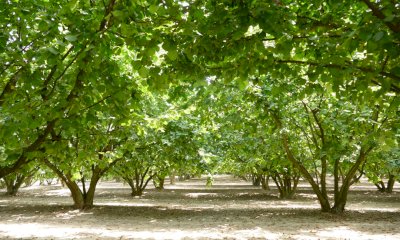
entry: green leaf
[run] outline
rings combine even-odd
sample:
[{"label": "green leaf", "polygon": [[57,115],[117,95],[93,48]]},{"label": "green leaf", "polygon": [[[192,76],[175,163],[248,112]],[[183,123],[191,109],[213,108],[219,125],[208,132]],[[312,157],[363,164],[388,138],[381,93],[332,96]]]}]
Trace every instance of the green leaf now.
[{"label": "green leaf", "polygon": [[169,50],[167,55],[169,59],[173,61],[177,59],[178,55],[177,51],[175,50]]},{"label": "green leaf", "polygon": [[144,78],[148,76],[149,72],[149,71],[146,67],[142,66],[139,70],[138,72],[140,76]]},{"label": "green leaf", "polygon": [[64,37],[67,41],[72,42],[73,42],[77,40],[77,35],[67,35]]},{"label": "green leaf", "polygon": [[82,178],[81,174],[79,172],[75,172],[72,176],[72,180],[78,180]]},{"label": "green leaf", "polygon": [[377,41],[381,40],[384,35],[384,32],[381,31],[381,32],[376,33],[373,38],[376,42]]},{"label": "green leaf", "polygon": [[157,13],[157,12],[159,8],[159,6],[155,5],[151,5],[149,8],[149,12],[153,13],[153,14]]},{"label": "green leaf", "polygon": [[55,55],[58,55],[59,53],[56,49],[52,47],[48,47],[47,50],[48,51]]}]

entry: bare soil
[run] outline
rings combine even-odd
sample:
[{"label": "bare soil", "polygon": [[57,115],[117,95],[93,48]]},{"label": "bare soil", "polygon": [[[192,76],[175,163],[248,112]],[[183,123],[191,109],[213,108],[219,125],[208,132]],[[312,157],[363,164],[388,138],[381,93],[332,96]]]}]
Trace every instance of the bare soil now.
[{"label": "bare soil", "polygon": [[9,197],[0,192],[0,239],[7,239],[400,239],[400,192],[398,188],[391,194],[379,193],[373,185],[363,182],[352,187],[345,213],[341,215],[334,215],[320,212],[317,200],[307,184],[303,183],[293,200],[279,200],[276,189],[267,192],[244,181],[228,176],[217,176],[212,187],[205,187],[205,179],[194,179],[167,186],[163,192],[150,187],[141,198],[131,198],[129,187],[117,182],[101,182],[97,188],[94,208],[86,211],[73,210],[69,190],[58,185],[42,186],[37,185],[22,189],[16,197]]}]

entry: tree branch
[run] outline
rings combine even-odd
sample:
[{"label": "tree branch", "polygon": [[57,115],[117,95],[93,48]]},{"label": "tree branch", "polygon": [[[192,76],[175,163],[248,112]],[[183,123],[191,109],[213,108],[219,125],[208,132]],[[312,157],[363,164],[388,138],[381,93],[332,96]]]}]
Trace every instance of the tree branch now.
[{"label": "tree branch", "polygon": [[5,101],[4,99],[5,99],[6,94],[12,93],[15,89],[15,86],[17,81],[19,77],[20,72],[25,68],[23,67],[21,67],[18,71],[14,73],[7,83],[2,92],[0,96],[0,106],[2,106]]},{"label": "tree branch", "polygon": [[345,70],[343,69],[350,68],[354,68],[361,71],[371,73],[377,73],[380,75],[400,81],[400,76],[387,72],[381,71],[378,72],[373,69],[365,67],[361,67],[349,65],[329,64],[325,64],[316,62],[306,61],[296,60],[292,60],[288,59],[290,60],[276,60],[275,62],[279,63],[290,64],[296,64],[303,65],[316,66],[329,68],[340,69]]},{"label": "tree branch", "polygon": [[385,21],[386,17],[384,14],[374,3],[370,2],[370,0],[360,0],[365,3],[372,12],[374,16],[378,18],[383,21],[386,26],[395,33],[400,33],[400,24],[395,24],[389,21]]}]

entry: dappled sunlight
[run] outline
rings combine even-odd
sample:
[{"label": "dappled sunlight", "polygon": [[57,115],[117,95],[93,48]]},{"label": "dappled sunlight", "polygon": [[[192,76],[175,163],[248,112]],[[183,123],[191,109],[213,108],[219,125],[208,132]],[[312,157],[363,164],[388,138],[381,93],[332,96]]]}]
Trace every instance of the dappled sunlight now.
[{"label": "dappled sunlight", "polygon": [[365,206],[353,204],[351,207],[347,207],[347,209],[352,209],[352,210],[361,212],[361,213],[377,211],[375,212],[388,212],[392,213],[396,212],[400,212],[400,208],[398,207],[389,207],[391,206],[383,207],[378,207],[380,206],[375,207]]},{"label": "dappled sunlight", "polygon": [[190,193],[183,195],[190,198],[197,198],[206,196],[211,197],[216,197],[220,194],[216,193],[213,193],[212,192],[208,193]]},{"label": "dappled sunlight", "polygon": [[130,207],[153,207],[157,206],[155,204],[147,203],[140,203],[130,202],[124,201],[126,202],[120,202],[114,201],[116,202],[103,202],[99,204],[96,204],[97,207],[106,206],[113,206]]},{"label": "dappled sunlight", "polygon": [[[278,239],[282,234],[271,232],[258,227],[250,229],[237,230],[233,229],[227,225],[218,226],[209,228],[205,228],[201,230],[184,230],[171,228],[152,231],[136,229],[132,230],[114,230],[107,228],[78,227],[54,225],[55,224],[46,224],[31,223],[27,224],[0,224],[0,233],[4,236],[12,238],[29,238],[33,237],[38,238],[57,238],[64,239],[87,238],[91,236],[95,238],[113,238],[120,239],[124,238],[147,239],[181,239],[190,237],[192,239],[206,238],[219,239],[227,238],[244,239],[253,238],[263,236],[269,239]],[[20,230],[24,228],[24,232]]]},{"label": "dappled sunlight", "polygon": [[56,214],[56,218],[67,220],[72,219],[76,217],[88,215],[93,215],[93,213],[91,212],[85,212],[77,210],[73,210],[68,212],[60,213]]},{"label": "dappled sunlight", "polygon": [[[240,228],[234,227],[229,224],[222,224],[214,226],[208,226],[201,229],[189,229],[163,228],[151,230],[142,229],[138,228],[122,229],[106,227],[98,227],[76,226],[56,224],[22,223],[24,224],[0,224],[0,234],[5,237],[16,238],[53,238],[64,239],[87,238],[112,238],[119,239],[124,238],[147,239],[181,239],[185,238],[196,239],[212,238],[213,239],[224,239],[228,238],[241,239],[257,238],[278,239],[286,238],[303,239],[398,239],[400,235],[395,232],[388,236],[387,234],[372,234],[368,232],[362,232],[347,226],[341,226],[325,228],[318,228],[302,229],[298,230],[294,229],[292,233],[272,231],[262,227],[244,228]],[[148,222],[156,225],[159,220],[152,219]]]},{"label": "dappled sunlight", "polygon": [[3,199],[1,200],[0,201],[0,207],[6,207],[7,205],[10,201],[10,200]]},{"label": "dappled sunlight", "polygon": [[316,235],[321,238],[338,239],[399,239],[400,235],[394,231],[392,232],[393,236],[389,236],[386,234],[375,234],[368,232],[363,232],[354,230],[349,227],[343,226],[339,226],[341,227],[336,227],[323,229],[316,232]]},{"label": "dappled sunlight", "polygon": [[43,195],[48,196],[70,196],[71,194],[68,188],[63,188],[61,189],[60,189],[45,191],[44,194],[40,194],[43,196]]},{"label": "dappled sunlight", "polygon": [[[338,238],[381,239],[400,238],[393,230],[400,224],[400,205],[398,193],[383,195],[371,190],[351,192],[345,214],[339,216],[320,212],[320,206],[315,196],[310,189],[300,189],[293,199],[279,199],[277,190],[273,188],[269,191],[249,186],[237,185],[233,188],[229,185],[207,188],[198,180],[191,180],[177,185],[169,185],[162,191],[149,188],[143,196],[136,198],[130,197],[130,189],[121,187],[120,183],[101,182],[96,195],[93,209],[84,211],[74,210],[68,189],[54,186],[43,186],[28,190],[24,190],[23,194],[13,197],[0,196],[1,216],[8,216],[0,219],[0,238],[89,239],[118,239],[122,238],[147,239],[249,239],[253,238],[280,239],[334,239]],[[236,184],[236,179],[230,180]]]}]

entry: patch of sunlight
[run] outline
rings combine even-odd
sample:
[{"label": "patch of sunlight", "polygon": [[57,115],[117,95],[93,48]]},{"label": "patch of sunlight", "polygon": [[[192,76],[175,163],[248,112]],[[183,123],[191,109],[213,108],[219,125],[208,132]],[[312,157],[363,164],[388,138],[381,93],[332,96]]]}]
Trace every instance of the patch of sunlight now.
[{"label": "patch of sunlight", "polygon": [[102,206],[112,206],[135,207],[155,207],[156,205],[149,203],[143,203],[125,202],[121,202],[115,201],[117,202],[103,202],[96,204],[95,205],[99,207]]},{"label": "patch of sunlight", "polygon": [[371,207],[363,205],[358,206],[352,205],[350,205],[345,209],[357,211],[362,213],[374,211],[381,212],[400,212],[400,208],[392,207],[394,206],[382,207]]},{"label": "patch of sunlight", "polygon": [[93,215],[93,213],[89,212],[84,212],[77,210],[71,210],[73,211],[69,211],[64,213],[60,213],[55,216],[58,218],[60,218],[66,220],[72,219],[72,218],[84,215]]},{"label": "patch of sunlight", "polygon": [[219,209],[217,207],[213,206],[199,206],[197,207],[184,207],[180,209],[184,210],[188,210],[193,211],[200,212],[204,210],[208,210],[213,209],[211,210],[219,211]]},{"label": "patch of sunlight", "polygon": [[15,214],[17,215],[11,215],[9,220],[8,218],[8,221],[15,221],[28,220],[33,219],[36,217],[34,216],[26,216],[23,214]]},{"label": "patch of sunlight", "polygon": [[259,26],[258,24],[254,26],[252,25],[250,25],[247,31],[244,35],[245,37],[249,37],[251,36],[259,33],[263,31],[262,30]]},{"label": "patch of sunlight", "polygon": [[[71,194],[69,190],[69,189],[65,188],[67,189],[63,189],[51,190],[46,191],[44,195],[47,196],[70,196]],[[41,194],[36,194],[41,196],[43,195]]]},{"label": "patch of sunlight", "polygon": [[[116,225],[115,229],[86,227],[80,226],[76,227],[31,223],[29,224],[0,224],[0,237],[21,238],[32,238],[75,239],[81,237],[100,238],[114,238],[157,239],[184,239],[182,238],[206,239],[210,238],[215,239],[229,238],[240,239],[246,239],[258,237],[266,237],[269,239],[278,239],[282,235],[264,230],[258,227],[253,229],[239,230],[234,230],[215,228],[209,228],[198,231],[184,230],[174,229],[154,231],[155,230],[145,231],[132,231],[120,230]],[[24,232],[20,230],[24,228]]]},{"label": "patch of sunlight", "polygon": [[290,201],[283,201],[281,202],[277,201],[273,201],[269,203],[266,206],[266,208],[279,209],[284,209],[282,210],[289,209],[320,209],[320,207],[317,203],[315,204],[311,204],[303,202],[298,202],[298,203]]},{"label": "patch of sunlight", "polygon": [[316,197],[316,195],[314,194],[300,193],[297,194],[297,195],[307,199],[315,199]]},{"label": "patch of sunlight", "polygon": [[400,237],[400,233],[396,235],[398,236],[392,235],[392,238],[390,236],[383,234],[370,234],[366,232],[362,232],[353,230],[348,227],[342,226],[340,227],[326,228],[326,229],[318,231],[316,235],[321,238],[343,239],[398,239]]},{"label": "patch of sunlight", "polygon": [[103,181],[95,187],[97,188],[95,189],[128,189],[130,188],[129,185],[126,184],[122,182]]},{"label": "patch of sunlight", "polygon": [[0,207],[7,207],[10,202],[9,200],[0,200]]},{"label": "patch of sunlight", "polygon": [[224,240],[226,238],[239,239],[248,239],[255,238],[260,239],[258,238],[267,239],[280,239],[282,238],[282,234],[278,233],[274,233],[263,229],[259,227],[255,227],[257,228],[243,230],[229,231],[229,235],[228,233],[227,236],[224,236]]},{"label": "patch of sunlight", "polygon": [[197,198],[205,196],[215,197],[218,196],[218,193],[189,193],[184,195],[187,197],[192,198]]}]

